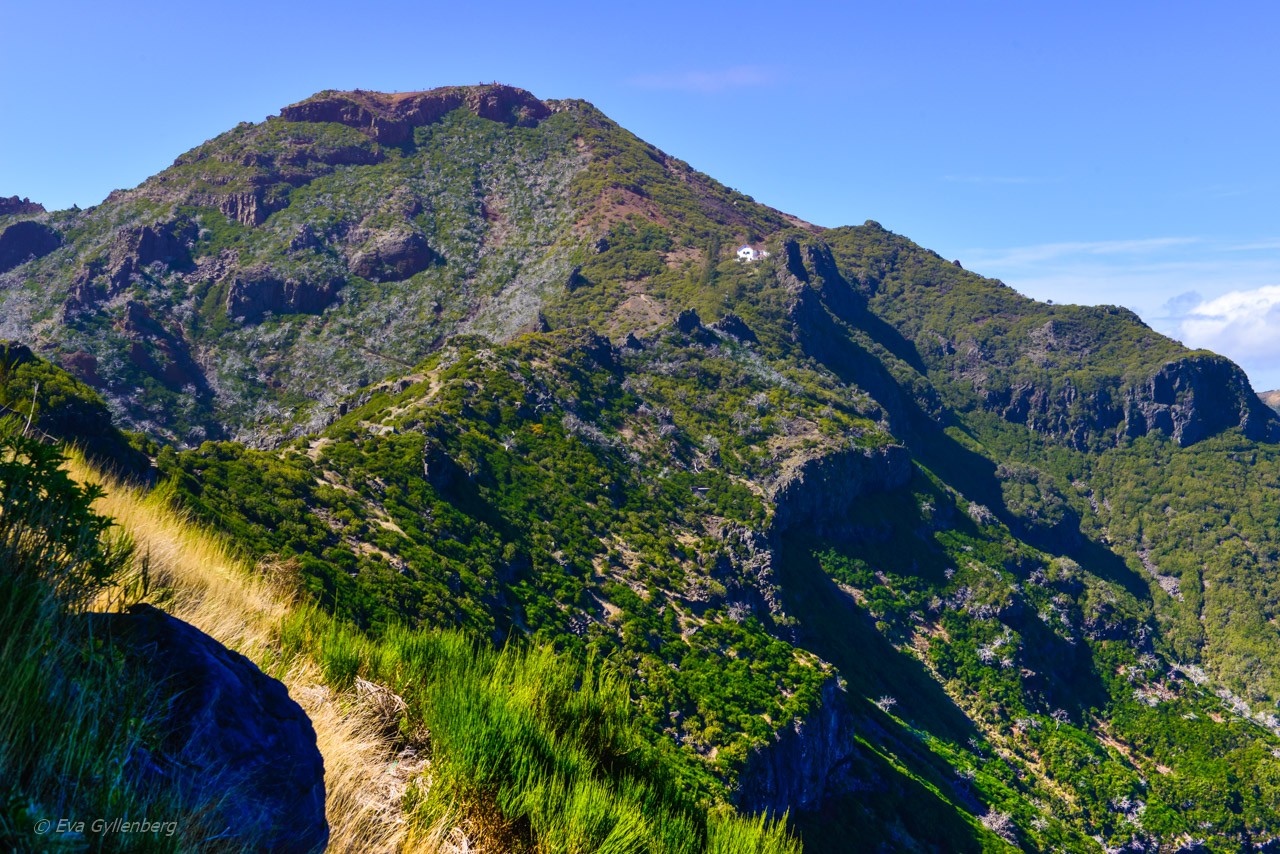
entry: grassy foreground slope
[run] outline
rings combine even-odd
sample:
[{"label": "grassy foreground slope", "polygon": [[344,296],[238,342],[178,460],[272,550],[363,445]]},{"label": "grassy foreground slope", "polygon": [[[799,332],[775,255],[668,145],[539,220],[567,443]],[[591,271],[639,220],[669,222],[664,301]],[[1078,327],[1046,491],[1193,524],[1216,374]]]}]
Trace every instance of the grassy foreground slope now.
[{"label": "grassy foreground slope", "polygon": [[[1276,525],[1277,424],[1231,362],[1159,336],[1123,308],[1040,305],[875,225],[821,230],[755,203],[639,140],[581,101],[543,102],[504,86],[405,95],[325,92],[259,124],[241,126],[180,158],[171,169],[91,210],[37,216],[64,235],[62,247],[0,275],[0,334],[21,334],[100,390],[118,415],[171,447],[153,446],[164,496],[225,535],[251,561],[286,566],[305,611],[281,620],[280,643],[310,655],[336,687],[381,683],[438,730],[450,725],[415,686],[454,674],[438,695],[486,712],[458,732],[458,792],[472,776],[487,783],[464,797],[504,846],[574,845],[635,824],[629,804],[659,818],[626,839],[713,839],[702,803],[788,804],[808,850],[841,850],[852,837],[877,850],[1260,850],[1280,836],[1280,769],[1273,704],[1280,698]],[[561,721],[526,743],[473,751],[479,732],[517,732],[551,702],[593,721],[595,740],[570,750]],[[452,626],[477,641],[475,681],[460,641],[422,640],[401,626]],[[555,650],[504,661],[492,651],[519,636]],[[742,241],[770,249],[767,261],[739,264],[732,253]],[[510,694],[510,704],[479,702],[479,683]],[[449,812],[429,795],[414,801],[433,821]],[[530,776],[491,777],[496,755]],[[567,828],[551,814],[572,802],[582,823]],[[587,774],[619,798],[565,782]],[[563,691],[588,685],[578,709]],[[613,727],[625,706],[637,728]],[[627,670],[630,706],[617,696]]]},{"label": "grassy foreground slope", "polygon": [[[326,431],[271,452],[214,443],[160,460],[175,498],[255,551],[294,559],[321,606],[393,638],[397,616],[454,623],[498,639],[518,629],[555,645],[592,669],[607,659],[634,672],[637,716],[653,743],[678,746],[691,785],[741,795],[752,786],[752,765],[794,721],[833,705],[851,716],[859,740],[825,806],[795,813],[808,850],[836,850],[853,833],[873,848],[1097,851],[1100,845],[1176,845],[1202,836],[1211,850],[1229,851],[1276,835],[1280,739],[1212,691],[1161,634],[1152,591],[1098,552],[1028,533],[1031,519],[1054,525],[1035,472],[1009,466],[1008,495],[980,503],[953,486],[957,461],[922,453],[895,485],[846,478],[795,528],[780,534],[768,576],[734,543],[764,543],[778,531],[777,472],[843,452],[868,460],[895,452],[864,397],[840,397],[822,369],[761,358],[756,349],[707,327],[671,328],[634,347],[612,348],[581,330],[530,334],[505,347],[459,339],[400,383],[374,387]],[[844,690],[816,701],[834,672]],[[364,674],[377,670],[376,655],[357,655]]]},{"label": "grassy foreground slope", "polygon": [[[141,778],[132,755],[137,748],[155,749],[167,736],[161,726],[167,692],[86,631],[85,612],[115,609],[145,597],[277,673],[311,716],[325,761],[327,800],[334,850],[400,851],[408,829],[393,791],[396,778],[393,745],[379,728],[375,714],[354,695],[340,695],[325,687],[317,666],[303,656],[280,657],[277,627],[292,600],[280,583],[255,576],[220,543],[142,493],[94,470],[81,456],[65,461],[53,447],[21,437],[21,425],[0,421],[0,537],[4,550],[4,692],[0,700],[1,840],[12,850],[258,851],[256,840],[227,835],[207,818],[210,808],[236,791],[209,780],[198,785],[158,786]],[[160,834],[95,834],[88,817],[172,820],[176,826]],[[83,821],[87,827],[58,830],[60,819]],[[41,821],[54,822],[54,830],[39,830]]]},{"label": "grassy foreground slope", "polygon": [[[46,815],[127,813],[183,816],[183,832],[159,844],[177,850],[203,849],[216,832],[199,827],[199,805],[183,801],[187,793],[139,790],[127,773],[115,772],[112,785],[84,801],[66,771],[92,776],[101,768],[126,765],[114,756],[147,735],[147,705],[160,703],[159,687],[120,677],[121,664],[66,635],[72,618],[35,585],[45,583],[76,607],[110,608],[131,592],[118,586],[131,576],[128,562],[146,560],[148,598],[280,676],[313,719],[324,758],[333,850],[454,850],[457,840],[479,837],[508,850],[573,851],[796,851],[782,825],[738,818],[728,806],[712,810],[674,785],[678,778],[637,734],[626,686],[615,676],[594,674],[545,648],[488,650],[456,632],[400,630],[377,642],[297,601],[288,567],[248,567],[223,544],[167,508],[160,497],[110,480],[105,493],[80,489],[55,470],[60,458],[47,445],[15,439],[4,444],[4,529],[15,571],[5,582],[28,585],[5,598],[10,692],[1,711],[7,790],[4,833],[19,846],[42,844],[30,831]],[[36,658],[49,646],[76,663],[75,691],[40,670]],[[75,516],[70,555],[59,542],[32,552],[32,530],[65,539],[56,501],[64,493]],[[87,510],[94,497],[96,511],[114,519],[134,551],[100,541],[112,522]],[[70,466],[78,480],[102,480],[81,459]],[[31,496],[29,484],[42,480],[52,484]],[[59,737],[40,738],[49,726]]]},{"label": "grassy foreground slope", "polygon": [[[509,850],[565,851],[790,852],[796,848],[781,824],[740,818],[727,806],[712,810],[677,786],[681,773],[642,739],[632,717],[627,683],[596,666],[586,668],[546,647],[509,646],[499,651],[455,631],[392,629],[378,640],[296,599],[296,569],[285,565],[248,567],[217,540],[170,510],[161,497],[114,484],[99,505],[173,574],[157,576],[161,600],[178,615],[244,652],[285,679],[295,697],[322,697],[309,711],[320,730],[317,712],[340,730],[336,751],[364,748],[349,756],[325,751],[334,850],[367,850],[375,842],[391,848],[399,835],[415,851],[424,840],[450,838],[458,830]],[[401,785],[404,795],[378,802],[359,793],[386,787],[389,782]],[[366,743],[343,743],[356,734]]]}]

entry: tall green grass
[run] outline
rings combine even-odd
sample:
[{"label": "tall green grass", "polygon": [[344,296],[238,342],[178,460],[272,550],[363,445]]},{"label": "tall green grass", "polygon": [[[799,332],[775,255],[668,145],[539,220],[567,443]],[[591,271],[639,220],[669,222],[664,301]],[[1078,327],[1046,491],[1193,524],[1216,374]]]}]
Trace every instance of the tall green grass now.
[{"label": "tall green grass", "polygon": [[[173,786],[156,785],[146,771],[153,747],[163,739],[164,700],[160,687],[149,681],[98,636],[83,610],[99,591],[126,576],[132,559],[128,541],[112,533],[110,523],[89,509],[97,491],[76,485],[62,469],[58,450],[23,437],[12,422],[0,422],[0,850],[189,851],[217,833],[205,823],[211,806]],[[171,832],[116,834],[94,833],[94,820],[178,822]],[[235,850],[225,845],[202,850]]]},{"label": "tall green grass", "polygon": [[627,681],[603,661],[578,662],[547,647],[512,645],[500,650],[455,631],[391,628],[375,641],[314,609],[296,609],[285,620],[281,633],[286,656],[303,652],[315,656],[334,685],[360,677],[391,686],[408,704],[402,727],[430,733],[431,765],[428,783],[410,792],[408,805],[415,823],[422,827],[450,823],[479,831],[489,842],[507,850],[545,854],[693,854],[703,851],[770,854],[797,854],[801,846],[781,822],[740,816],[730,806],[711,804],[679,762],[647,742],[636,725]]}]

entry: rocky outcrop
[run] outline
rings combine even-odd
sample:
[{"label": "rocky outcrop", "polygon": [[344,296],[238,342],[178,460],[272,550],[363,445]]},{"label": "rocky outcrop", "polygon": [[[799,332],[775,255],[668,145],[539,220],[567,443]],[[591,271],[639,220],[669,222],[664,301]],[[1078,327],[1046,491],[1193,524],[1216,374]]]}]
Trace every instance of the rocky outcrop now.
[{"label": "rocky outcrop", "polygon": [[99,366],[98,359],[93,355],[82,350],[78,350],[62,358],[62,367],[70,374],[93,388],[101,388],[106,384],[99,372]]},{"label": "rocky outcrop", "polygon": [[740,341],[754,343],[759,341],[756,334],[741,317],[733,313],[727,313],[719,320],[712,324],[711,328],[717,331],[728,335]]},{"label": "rocky outcrop", "polygon": [[1101,439],[1108,444],[1125,437],[1133,438],[1161,432],[1184,447],[1228,429],[1239,428],[1251,439],[1265,441],[1280,440],[1280,418],[1254,393],[1244,372],[1228,359],[1211,354],[1196,354],[1163,364],[1149,379],[1120,390],[1118,377],[1110,388],[1105,385],[1086,394],[1079,391],[1069,379],[1053,384],[1027,382],[1001,389],[978,387],[982,408],[1081,450]]},{"label": "rocky outcrop", "polygon": [[809,275],[804,263],[800,244],[794,240],[786,240],[783,245],[783,256],[786,270],[799,281],[807,284],[810,280]]},{"label": "rocky outcrop", "polygon": [[67,301],[68,310],[73,312],[87,308],[121,293],[151,265],[159,263],[172,270],[186,270],[192,266],[191,248],[196,239],[198,230],[194,223],[184,218],[173,221],[123,229],[116,233],[107,257],[94,259],[81,268],[75,279]]},{"label": "rocky outcrop", "polygon": [[1002,389],[980,388],[979,393],[983,408],[996,412],[1008,422],[1024,425],[1036,433],[1054,438],[1076,449],[1085,449],[1092,439],[1103,434],[1112,434],[1124,421],[1124,410],[1115,402],[1112,392],[1103,387],[1087,394],[1080,393],[1071,380],[1067,379],[1052,385],[1026,382]]},{"label": "rocky outcrop", "polygon": [[[774,581],[772,566],[785,537],[792,532],[838,540],[857,535],[857,521],[849,517],[854,501],[863,496],[904,488],[913,477],[914,467],[910,453],[901,445],[889,445],[866,449],[850,446],[802,456],[786,463],[781,476],[769,492],[775,511],[767,537],[769,548],[758,559],[762,594]],[[747,812],[777,814],[821,809],[825,800],[842,786],[845,769],[856,750],[855,729],[839,680],[833,676],[823,687],[818,704],[807,715],[776,731],[771,742],[753,751],[740,772],[737,805]]]},{"label": "rocky outcrop", "polygon": [[817,536],[838,537],[846,533],[849,512],[855,499],[864,495],[904,487],[910,480],[914,469],[910,453],[900,444],[867,449],[853,446],[805,456],[787,463],[770,494],[775,511],[771,530],[776,537],[800,528]]},{"label": "rocky outcrop", "polygon": [[154,263],[160,262],[171,268],[180,269],[191,265],[190,248],[196,238],[197,230],[194,224],[186,220],[172,222],[122,230],[116,234],[106,273],[115,290],[123,288],[142,270]]},{"label": "rocky outcrop", "polygon": [[676,320],[675,325],[679,332],[686,334],[692,334],[702,329],[702,322],[696,310],[690,308],[681,311]]},{"label": "rocky outcrop", "polygon": [[1194,355],[1166,364],[1144,385],[1130,390],[1125,401],[1125,434],[1131,436],[1143,435],[1154,430],[1166,433],[1180,446],[1187,446],[1227,429],[1239,427],[1247,437],[1255,440],[1274,441],[1280,438],[1280,420],[1254,393],[1243,371],[1231,361],[1215,355]]},{"label": "rocky outcrop", "polygon": [[33,221],[22,221],[9,226],[0,233],[0,272],[5,272],[31,260],[44,257],[62,245],[62,237],[57,231],[45,224]]},{"label": "rocky outcrop", "polygon": [[31,202],[29,198],[20,198],[15,195],[10,197],[0,197],[0,216],[15,215],[28,215],[45,213],[46,209],[41,204]]},{"label": "rocky outcrop", "polygon": [[422,458],[424,480],[435,490],[443,494],[449,494],[468,479],[464,469],[448,455],[444,448],[434,441],[427,441],[424,445]]},{"label": "rocky outcrop", "polygon": [[208,391],[208,383],[202,370],[192,357],[190,347],[180,326],[175,323],[172,330],[164,327],[155,317],[144,303],[129,299],[115,325],[116,329],[129,344],[128,357],[130,362],[171,389],[180,390],[185,388],[203,392]]},{"label": "rocky outcrop", "polygon": [[[708,609],[718,608],[735,617],[753,615],[762,620],[771,622],[784,615],[781,592],[774,564],[775,555],[767,536],[751,527],[715,521],[710,524],[709,531],[723,547],[723,551],[702,564],[703,572],[687,575],[681,594],[682,603],[693,613],[701,617]],[[786,628],[775,623],[775,629],[782,635],[790,634]]]},{"label": "rocky outcrop", "polygon": [[197,229],[193,222],[184,219],[162,224],[155,224],[122,232],[118,237],[124,253],[133,257],[137,266],[144,267],[159,261],[173,267],[185,267],[191,263],[190,249],[197,236]]},{"label": "rocky outcrop", "polygon": [[357,129],[379,143],[395,146],[404,144],[412,138],[413,128],[432,124],[454,109],[465,108],[478,117],[510,125],[533,126],[551,114],[550,108],[525,90],[497,84],[477,87],[444,87],[421,92],[390,94],[358,90],[347,92],[325,92],[281,110],[281,119],[298,122],[337,122]]},{"label": "rocky outcrop", "polygon": [[225,307],[228,317],[241,318],[248,322],[257,322],[268,312],[276,314],[318,314],[335,301],[343,284],[342,280],[302,281],[292,278],[282,279],[269,272],[235,274],[228,289]]},{"label": "rocky outcrop", "polygon": [[197,205],[205,205],[215,207],[229,219],[247,226],[258,226],[265,222],[272,212],[285,208],[288,198],[282,194],[272,194],[269,198],[266,189],[261,188],[249,191],[202,195],[192,195],[191,203]]},{"label": "rocky outcrop", "polygon": [[322,850],[328,842],[323,761],[310,720],[280,682],[263,674],[252,662],[191,626],[147,605],[135,605],[127,613],[91,615],[98,637],[107,637],[165,690],[169,697],[163,719],[164,742],[157,748],[137,750],[135,755],[145,786],[195,794],[197,801],[214,805],[213,822],[228,845],[254,850],[307,854]]},{"label": "rocky outcrop", "polygon": [[828,795],[840,786],[842,766],[846,765],[856,750],[854,726],[837,679],[833,677],[824,685],[818,707],[805,719],[796,721],[775,733],[772,743],[755,749],[748,758],[740,775],[736,801],[739,808],[748,813],[764,812],[776,816],[788,811],[818,810]]},{"label": "rocky outcrop", "polygon": [[379,233],[349,256],[348,268],[352,274],[366,279],[384,281],[402,281],[428,268],[439,258],[421,234],[415,231],[395,231]]}]

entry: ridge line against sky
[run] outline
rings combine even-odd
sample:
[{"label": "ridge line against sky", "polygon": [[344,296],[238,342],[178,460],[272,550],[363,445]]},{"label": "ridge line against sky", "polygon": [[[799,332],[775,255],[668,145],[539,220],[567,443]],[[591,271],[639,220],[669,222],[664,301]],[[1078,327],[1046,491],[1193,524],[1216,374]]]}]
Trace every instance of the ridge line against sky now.
[{"label": "ridge line against sky", "polygon": [[1016,3],[800,4],[659,2],[616,12],[585,3],[453,5],[388,0],[369,16],[330,1],[263,4],[234,0],[184,18],[160,2],[34,4],[0,0],[0,29],[8,36],[0,70],[14,84],[0,89],[0,107],[19,132],[0,135],[0,196],[16,193],[55,207],[95,204],[115,187],[134,186],[203,140],[326,88],[402,91],[499,79],[545,98],[581,97],[654,145],[771,206],[825,226],[877,221],[931,249],[1042,300],[1128,305],[1158,330],[1241,361],[1257,388],[1280,388],[1280,218],[1270,201],[1280,183],[1273,143],[1279,129],[1280,54],[1272,46],[1280,9],[1263,3],[1083,3],[1053,8]]}]

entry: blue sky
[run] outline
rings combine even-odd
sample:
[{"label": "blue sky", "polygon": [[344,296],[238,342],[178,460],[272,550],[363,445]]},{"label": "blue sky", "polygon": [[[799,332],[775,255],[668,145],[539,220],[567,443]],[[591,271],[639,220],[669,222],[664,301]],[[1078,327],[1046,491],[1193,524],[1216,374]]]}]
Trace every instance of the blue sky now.
[{"label": "blue sky", "polygon": [[0,194],[18,193],[53,207],[96,204],[114,187],[133,186],[196,144],[242,121],[256,121],[322,88],[411,90],[446,84],[503,81],[548,97],[583,97],[647,140],[765,203],[823,225],[877,222],[1041,300],[1126,304],[1159,330],[1240,360],[1259,389],[1280,388],[1280,213],[1277,209],[1280,65],[1280,6],[1261,3],[1043,3],[925,2],[818,4],[650,2],[630,5],[502,3],[223,3],[219,4],[31,2],[0,0],[0,116]]}]

